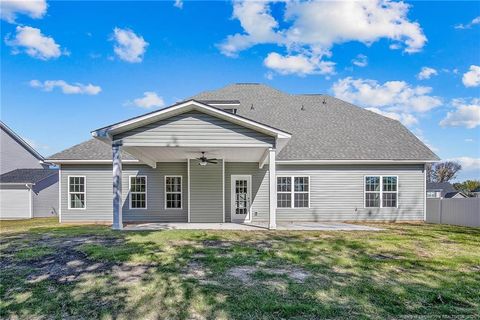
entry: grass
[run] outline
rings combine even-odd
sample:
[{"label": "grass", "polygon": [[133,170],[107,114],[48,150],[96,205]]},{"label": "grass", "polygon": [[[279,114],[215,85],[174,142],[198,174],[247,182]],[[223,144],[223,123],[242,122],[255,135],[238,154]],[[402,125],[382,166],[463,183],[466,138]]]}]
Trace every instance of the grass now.
[{"label": "grass", "polygon": [[192,318],[259,319],[294,318],[301,319],[324,318],[363,318],[367,319],[402,318],[480,318],[480,229],[422,224],[383,224],[381,232],[279,232],[201,231],[176,230],[151,232],[115,232],[104,226],[76,226],[60,225],[50,218],[33,220],[1,222],[0,318],[144,318],[188,319]]}]

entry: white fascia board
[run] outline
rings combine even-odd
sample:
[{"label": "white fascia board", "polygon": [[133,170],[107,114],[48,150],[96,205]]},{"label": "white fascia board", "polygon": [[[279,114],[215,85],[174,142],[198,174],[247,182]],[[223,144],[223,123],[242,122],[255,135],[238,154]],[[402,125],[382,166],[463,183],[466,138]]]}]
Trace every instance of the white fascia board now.
[{"label": "white fascia board", "polygon": [[439,161],[433,160],[277,160],[276,163],[279,164],[289,164],[293,165],[312,164],[400,164],[398,163],[405,164],[416,164],[433,163]]},{"label": "white fascia board", "polygon": [[[48,159],[49,162],[57,164],[108,164],[112,163],[112,160],[83,160],[79,159],[75,160],[67,159],[64,160],[60,159],[59,160],[55,159]],[[127,159],[129,160],[122,160],[122,163],[138,163],[141,161],[132,159]]]},{"label": "white fascia board", "polygon": [[240,125],[263,133],[272,136],[280,138],[288,138],[292,137],[289,133],[276,129],[236,115],[199,102],[194,100],[191,100],[151,113],[135,118],[107,127],[92,131],[92,136],[101,139],[111,139],[113,135],[144,125],[164,119],[187,112],[194,110],[197,110],[205,113]]}]

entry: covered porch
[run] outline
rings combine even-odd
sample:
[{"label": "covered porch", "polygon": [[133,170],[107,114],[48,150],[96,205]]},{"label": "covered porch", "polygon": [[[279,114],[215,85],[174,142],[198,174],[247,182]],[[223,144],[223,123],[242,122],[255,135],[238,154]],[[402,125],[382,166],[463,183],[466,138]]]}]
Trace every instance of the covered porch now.
[{"label": "covered porch", "polygon": [[[186,223],[223,223],[228,222],[251,223],[253,214],[252,209],[258,191],[252,182],[257,172],[263,170],[265,176],[260,183],[268,184],[261,192],[261,197],[268,200],[265,217],[269,229],[276,229],[276,155],[285,145],[290,138],[288,133],[240,117],[231,112],[197,102],[192,100],[145,116],[96,130],[91,135],[111,145],[113,164],[113,229],[122,229],[125,223],[123,210],[147,209],[149,202],[162,199],[166,210],[182,209],[187,211]],[[150,180],[148,175],[127,176],[123,172],[122,150],[136,158],[140,164],[156,170]],[[174,163],[186,166],[186,176],[170,174],[167,169]],[[163,192],[147,192],[152,187],[161,190],[159,183],[164,184]],[[161,172],[164,179],[159,181],[157,172]],[[122,186],[128,186],[128,192],[122,191]],[[141,222],[148,222],[148,215],[144,215],[146,221]],[[127,206],[125,196],[129,198]],[[129,179],[128,184],[122,179]]]}]

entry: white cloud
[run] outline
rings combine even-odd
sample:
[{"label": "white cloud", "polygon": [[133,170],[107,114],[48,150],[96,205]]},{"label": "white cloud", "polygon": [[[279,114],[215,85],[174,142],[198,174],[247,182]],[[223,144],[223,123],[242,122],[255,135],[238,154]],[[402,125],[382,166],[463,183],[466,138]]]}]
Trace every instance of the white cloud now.
[{"label": "white cloud", "polygon": [[137,63],[143,61],[143,56],[149,43],[145,41],[143,37],[135,34],[132,30],[127,29],[115,28],[113,38],[112,38],[115,42],[114,47],[114,51],[117,56],[122,60],[133,63]]},{"label": "white cloud", "polygon": [[448,159],[446,160],[449,161],[454,161],[459,162],[462,167],[462,170],[480,170],[480,158],[467,157],[465,156],[463,157],[459,157]]},{"label": "white cloud", "polygon": [[414,87],[403,81],[390,81],[380,84],[376,80],[364,79],[355,79],[351,77],[341,79],[334,83],[332,89],[334,93],[335,97],[367,107],[381,108],[384,107],[390,109],[386,111],[407,111],[423,113],[441,105],[441,98],[429,95],[432,90],[430,87],[418,86]]},{"label": "white cloud", "polygon": [[176,7],[180,9],[184,8],[183,7],[183,0],[175,0],[174,5]]},{"label": "white cloud", "polygon": [[264,61],[265,66],[283,75],[294,74],[300,75],[313,74],[330,74],[334,73],[334,69],[335,63],[328,61],[323,61],[317,56],[310,57],[301,54],[295,55],[290,55],[282,56],[277,53],[273,52],[268,54]]},{"label": "white cloud", "polygon": [[357,66],[360,67],[366,67],[368,64],[368,57],[362,54],[358,54],[355,59],[352,60],[352,63]]},{"label": "white cloud", "polygon": [[144,92],[144,96],[140,98],[134,99],[133,102],[127,102],[126,105],[135,105],[135,106],[143,108],[148,109],[155,107],[156,107],[160,108],[165,106],[165,103],[162,97],[158,96],[157,93],[150,91],[146,91],[148,92]]},{"label": "white cloud", "polygon": [[[271,14],[271,4],[277,1],[235,1],[233,5],[233,18],[238,19],[244,32],[229,35],[219,46],[221,52],[228,56],[235,56],[241,51],[249,48],[258,44],[275,44],[285,48],[287,52],[283,57],[304,56],[320,61],[322,57],[329,56],[331,48],[335,45],[352,41],[356,41],[369,45],[383,38],[393,41],[396,49],[403,47],[405,52],[411,53],[421,51],[427,40],[418,22],[411,22],[407,17],[410,6],[402,2],[395,2],[388,0],[368,1],[288,1],[284,3],[284,23],[289,27],[282,28],[279,23]],[[310,68],[316,74],[318,70]]]},{"label": "white cloud", "polygon": [[49,80],[42,82],[38,80],[31,80],[29,84],[34,88],[39,88],[45,91],[50,92],[54,90],[55,88],[59,88],[64,94],[79,94],[96,95],[101,92],[101,87],[90,84],[86,85],[79,83],[70,84],[63,80]]},{"label": "white cloud", "polygon": [[459,24],[454,26],[455,29],[469,29],[473,27],[475,25],[480,24],[480,16],[479,16],[475,18],[469,23],[464,25],[465,24]]},{"label": "white cloud", "polygon": [[379,114],[401,122],[406,126],[410,126],[418,123],[418,120],[414,115],[407,113],[390,112],[382,110],[378,108],[369,107],[371,108],[366,108],[366,109]]},{"label": "white cloud", "polygon": [[464,139],[464,141],[470,143],[470,142],[474,142],[475,140],[471,138],[468,138]]},{"label": "white cloud", "polygon": [[407,126],[410,126],[419,123],[416,114],[424,113],[442,104],[441,98],[430,95],[432,89],[430,87],[418,86],[413,86],[403,81],[389,81],[382,84],[375,80],[365,79],[355,79],[350,77],[339,80],[333,84],[332,89],[335,97],[365,107],[369,110],[400,121]]},{"label": "white cloud", "polygon": [[421,71],[417,74],[417,78],[420,80],[429,79],[433,76],[438,75],[438,73],[436,69],[428,67],[422,67]]},{"label": "white cloud", "polygon": [[471,65],[468,72],[464,73],[462,79],[463,84],[467,87],[476,87],[480,85],[480,66],[472,65]]},{"label": "white cloud", "polygon": [[282,36],[274,30],[278,27],[278,23],[270,13],[269,1],[235,1],[233,4],[233,18],[238,19],[244,31],[242,34],[238,33],[233,35],[229,35],[225,41],[218,46],[224,55],[231,56],[236,56],[238,52],[260,43],[272,43],[283,42]]},{"label": "white cloud", "polygon": [[38,151],[41,150],[46,151],[50,149],[51,148],[49,145],[41,143],[39,143],[36,141],[31,139],[25,138],[23,139],[34,149]]},{"label": "white cloud", "polygon": [[440,126],[444,127],[448,126],[453,127],[464,127],[472,129],[480,125],[480,98],[474,98],[469,101],[462,99],[454,99],[451,104],[456,108],[454,111],[448,112],[445,118],[440,121]]},{"label": "white cloud", "polygon": [[40,29],[26,26],[16,26],[16,33],[14,38],[11,38],[9,34],[5,39],[5,43],[12,48],[12,53],[17,54],[22,50],[29,55],[37,59],[46,60],[54,58],[57,58],[63,54],[68,54],[66,51],[62,52],[60,47],[52,37],[43,35]]},{"label": "white cloud", "polygon": [[8,0],[6,1],[2,0],[0,3],[0,18],[7,21],[7,22],[14,23],[18,15],[23,14],[35,19],[42,18],[45,14],[47,10],[47,4],[45,0],[27,0],[29,1],[21,0]]}]

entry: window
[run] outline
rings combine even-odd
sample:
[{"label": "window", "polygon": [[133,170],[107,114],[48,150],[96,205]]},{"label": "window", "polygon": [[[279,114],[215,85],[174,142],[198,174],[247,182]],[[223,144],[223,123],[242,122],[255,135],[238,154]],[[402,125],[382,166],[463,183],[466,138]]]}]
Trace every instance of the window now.
[{"label": "window", "polygon": [[83,176],[68,176],[68,182],[69,186],[68,187],[69,200],[68,207],[70,209],[86,209],[86,189],[85,182],[86,178]]},{"label": "window", "polygon": [[147,176],[130,176],[130,209],[147,209]]},{"label": "window", "polygon": [[390,207],[397,207],[398,199],[398,177],[394,176],[365,176],[365,208],[375,207],[379,207],[383,208]]},{"label": "window", "polygon": [[[309,177],[288,177],[282,176],[277,178],[277,208],[309,208]],[[292,185],[292,180],[293,182],[293,188]]]},{"label": "window", "polygon": [[165,176],[165,209],[182,209],[182,176]]},{"label": "window", "polygon": [[427,191],[426,195],[428,199],[429,198],[440,198],[440,194],[442,193],[435,191]]}]

